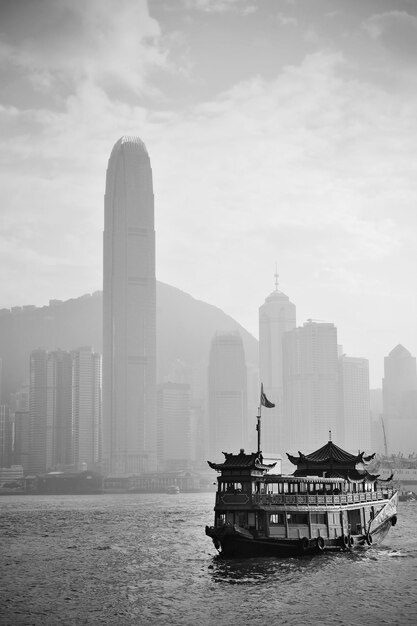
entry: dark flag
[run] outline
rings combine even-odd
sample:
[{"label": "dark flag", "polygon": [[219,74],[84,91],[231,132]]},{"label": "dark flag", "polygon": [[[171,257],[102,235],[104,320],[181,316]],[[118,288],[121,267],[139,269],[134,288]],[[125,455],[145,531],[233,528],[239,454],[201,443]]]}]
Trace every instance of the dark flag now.
[{"label": "dark flag", "polygon": [[261,405],[267,408],[271,408],[275,407],[275,404],[269,401],[266,396],[263,390],[263,384],[261,384]]}]

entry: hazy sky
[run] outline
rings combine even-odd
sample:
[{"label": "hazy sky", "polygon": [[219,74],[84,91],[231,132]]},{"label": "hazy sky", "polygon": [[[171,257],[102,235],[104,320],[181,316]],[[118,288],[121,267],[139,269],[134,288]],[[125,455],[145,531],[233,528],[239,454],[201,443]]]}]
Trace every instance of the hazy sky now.
[{"label": "hazy sky", "polygon": [[280,275],[280,287],[296,305],[299,326],[308,318],[334,322],[346,354],[370,358],[371,385],[380,386],[384,356],[399,342],[417,354],[417,243],[417,178],[416,155],[417,121],[417,0],[97,0],[0,0],[0,123],[1,127],[0,238],[1,306],[48,303],[49,298],[67,299],[102,288],[102,239],[105,172],[112,145],[124,134],[139,135],[147,146],[153,167],[157,240],[157,278],[223,309],[257,336],[258,308],[274,287],[275,261]]}]

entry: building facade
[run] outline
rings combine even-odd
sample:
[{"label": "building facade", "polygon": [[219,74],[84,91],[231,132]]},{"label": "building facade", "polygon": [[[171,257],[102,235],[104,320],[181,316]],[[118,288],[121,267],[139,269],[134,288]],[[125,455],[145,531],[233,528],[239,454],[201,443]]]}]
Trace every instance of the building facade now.
[{"label": "building facade", "polygon": [[47,411],[46,430],[46,468],[63,469],[72,465],[73,461],[72,432],[72,362],[70,353],[62,350],[47,353],[47,379],[46,402]]},{"label": "building facade", "polygon": [[185,383],[167,382],[159,385],[158,384],[157,399],[158,427],[158,468],[167,471],[186,469],[190,467],[192,459],[191,419],[190,400],[190,386]]},{"label": "building facade", "polygon": [[76,469],[80,470],[93,469],[98,466],[101,458],[101,355],[95,352],[89,347],[83,347],[72,352],[72,413],[73,435],[73,462]]},{"label": "building facade", "polygon": [[367,359],[351,357],[342,354],[339,358],[339,390],[341,434],[340,443],[343,448],[354,455],[359,451],[371,451],[371,423],[369,377],[369,363]]},{"label": "building facade", "polygon": [[208,374],[208,398],[209,450],[210,458],[222,459],[222,451],[231,452],[248,446],[249,432],[247,401],[247,375],[244,349],[242,339],[238,333],[217,333],[212,340],[209,359]]},{"label": "building facade", "polygon": [[416,358],[403,346],[399,343],[384,360],[383,397],[383,415],[386,449],[389,454],[411,454],[417,451],[417,379]]},{"label": "building facade", "polygon": [[30,442],[29,465],[29,473],[34,474],[38,474],[45,473],[47,468],[47,374],[48,354],[46,350],[38,349],[31,352],[30,359],[29,407],[30,425]]},{"label": "building facade", "polygon": [[304,325],[286,333],[283,338],[283,357],[284,405],[284,445],[280,451],[293,453],[299,450],[313,450],[319,448],[328,438],[330,430],[333,438],[336,444],[344,434],[340,424],[339,409],[338,366],[337,328],[332,323],[320,323],[309,320]]},{"label": "building facade", "polygon": [[106,180],[103,255],[103,459],[105,472],[118,475],[139,473],[145,469],[152,470],[156,465],[156,292],[155,263],[154,198],[150,160],[145,146],[141,140],[135,137],[122,137],[114,146],[109,160]]},{"label": "building facade", "polygon": [[276,288],[266,299],[264,304],[259,308],[259,362],[260,380],[263,384],[265,393],[269,400],[274,403],[275,407],[265,412],[262,418],[262,448],[269,453],[275,453],[280,450],[283,442],[284,415],[283,408],[283,335],[296,327],[296,307],[285,294],[278,290],[278,284],[276,280]]}]

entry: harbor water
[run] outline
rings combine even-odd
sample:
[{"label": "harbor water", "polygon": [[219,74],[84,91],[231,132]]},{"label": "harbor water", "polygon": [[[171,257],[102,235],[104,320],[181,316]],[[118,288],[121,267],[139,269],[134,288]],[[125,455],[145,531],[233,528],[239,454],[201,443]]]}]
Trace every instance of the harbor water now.
[{"label": "harbor water", "polygon": [[213,523],[214,493],[172,495],[156,494],[78,496],[3,496],[0,500],[0,625],[154,625],[249,626],[290,625],[413,625],[417,618],[417,503],[399,503],[397,524],[390,532],[382,545],[358,552],[329,554],[285,559],[224,560],[218,556],[210,539],[204,535],[204,526]]}]

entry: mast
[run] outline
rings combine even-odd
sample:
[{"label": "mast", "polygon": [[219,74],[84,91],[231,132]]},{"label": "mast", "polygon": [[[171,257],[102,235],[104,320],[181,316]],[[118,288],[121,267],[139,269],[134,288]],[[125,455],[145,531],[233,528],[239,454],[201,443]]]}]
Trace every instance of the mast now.
[{"label": "mast", "polygon": [[258,407],[257,422],[256,428],[257,432],[257,453],[260,454],[261,450],[261,401]]}]

